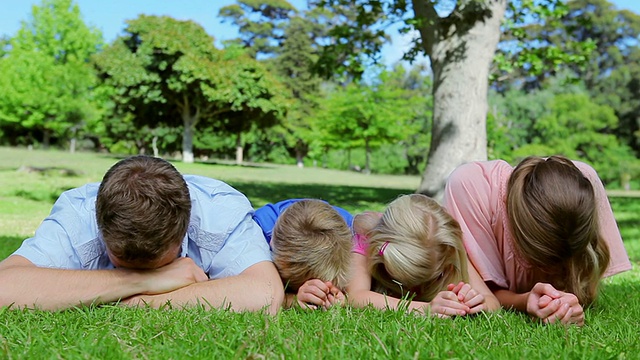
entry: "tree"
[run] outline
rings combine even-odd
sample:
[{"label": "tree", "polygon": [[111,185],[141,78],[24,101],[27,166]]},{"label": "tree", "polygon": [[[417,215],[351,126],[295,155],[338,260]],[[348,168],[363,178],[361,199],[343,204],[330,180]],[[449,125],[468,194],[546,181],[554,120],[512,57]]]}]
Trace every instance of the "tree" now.
[{"label": "tree", "polygon": [[97,79],[88,61],[92,54],[97,52],[101,44],[101,35],[99,31],[86,25],[82,20],[78,6],[70,0],[44,0],[40,6],[33,6],[32,17],[29,22],[24,22],[15,37],[10,40],[10,46],[4,48],[5,56],[0,59],[0,90],[3,94],[0,104],[0,125],[3,121],[5,126],[17,126],[27,132],[35,132],[41,134],[44,147],[48,147],[51,137],[70,139],[73,152],[76,133],[89,124],[98,120],[100,116],[100,106],[91,92],[97,84]]},{"label": "tree", "polygon": [[213,38],[207,34],[201,26],[191,21],[180,21],[167,17],[143,16],[128,22],[127,35],[119,38],[95,58],[95,63],[105,81],[117,89],[116,103],[122,112],[133,112],[137,126],[147,125],[152,128],[162,125],[183,128],[182,150],[184,162],[193,162],[193,137],[197,126],[213,127],[225,131],[225,123],[257,122],[262,116],[280,118],[286,110],[286,100],[281,96],[280,86],[261,64],[247,56],[240,50],[221,51],[213,45]]},{"label": "tree", "polygon": [[[509,5],[509,14],[518,19],[529,19],[529,14],[535,19],[547,16],[557,16],[556,10],[562,10],[562,0],[533,1],[479,0],[440,1],[436,0],[414,0],[410,2],[402,0],[362,0],[354,2],[345,0],[326,0],[317,2],[318,6],[329,8],[357,4],[359,11],[354,22],[346,22],[332,33],[337,39],[326,49],[329,54],[349,52],[355,42],[362,42],[371,45],[384,29],[384,25],[393,22],[402,22],[406,25],[400,31],[407,32],[414,30],[418,35],[413,40],[414,46],[404,56],[409,59],[420,52],[429,56],[433,73],[433,97],[434,105],[431,143],[426,166],[418,191],[437,198],[441,196],[446,177],[459,164],[474,160],[483,160],[487,158],[486,122],[489,71],[502,31],[501,26]],[[336,56],[320,57],[327,60],[322,65],[338,72],[345,67],[355,73],[361,70],[363,64],[351,62],[337,64],[330,62]],[[377,54],[380,46],[362,46],[366,54]],[[375,36],[363,36],[362,28],[379,30],[370,34]],[[562,55],[562,51],[547,51],[552,55]]]},{"label": "tree", "polygon": [[[376,82],[369,84],[362,82],[355,82],[342,87],[338,86],[328,97],[326,101],[322,106],[323,110],[318,120],[317,127],[320,133],[324,135],[324,144],[346,144],[347,148],[361,147],[365,149],[365,173],[371,173],[370,158],[372,150],[385,143],[400,141],[408,137],[408,133],[417,132],[416,127],[409,124],[415,117],[413,99],[407,91],[401,87],[391,85],[396,79],[393,72],[383,71]],[[400,77],[405,74],[401,70]]]},{"label": "tree", "polygon": [[562,154],[570,158],[583,160],[593,165],[604,181],[620,180],[621,172],[634,161],[630,149],[624,145],[621,145],[615,135],[609,134],[608,130],[616,127],[618,121],[611,107],[595,104],[586,93],[580,94],[558,94],[548,105],[548,113],[540,118],[534,126],[537,133],[532,142],[519,148],[514,155],[521,157],[532,155]]}]

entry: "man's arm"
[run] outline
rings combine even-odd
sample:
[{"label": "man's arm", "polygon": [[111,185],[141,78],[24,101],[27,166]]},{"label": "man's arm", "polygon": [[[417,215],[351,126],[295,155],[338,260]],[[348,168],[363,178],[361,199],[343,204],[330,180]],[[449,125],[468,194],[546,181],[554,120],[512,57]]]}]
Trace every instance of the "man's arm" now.
[{"label": "man's arm", "polygon": [[238,275],[193,284],[167,293],[155,295],[138,295],[124,301],[123,304],[132,306],[145,305],[158,308],[168,303],[174,306],[191,306],[199,304],[214,308],[229,308],[235,311],[256,311],[265,308],[271,314],[275,314],[284,302],[284,289],[279,274],[271,261],[263,261],[251,266]]},{"label": "man's arm", "polygon": [[147,293],[152,294],[168,292],[208,278],[203,271],[188,258],[181,258],[164,267],[153,270],[136,271],[123,269],[103,270],[69,270],[38,267],[22,256],[13,255],[0,263],[0,306],[14,306],[18,308],[31,307],[46,310],[59,310],[81,305],[101,304],[113,302],[137,294]]}]

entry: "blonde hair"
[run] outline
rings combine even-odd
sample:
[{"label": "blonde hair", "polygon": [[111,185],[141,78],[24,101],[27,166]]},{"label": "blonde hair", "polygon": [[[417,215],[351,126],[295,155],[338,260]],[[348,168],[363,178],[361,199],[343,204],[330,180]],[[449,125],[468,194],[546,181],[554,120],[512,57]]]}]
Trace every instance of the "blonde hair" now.
[{"label": "blonde hair", "polygon": [[599,230],[596,200],[593,185],[569,159],[561,156],[552,156],[546,159],[538,157],[528,157],[517,166],[510,177],[507,190],[507,211],[516,249],[523,258],[549,275],[549,282],[560,289],[575,294],[582,304],[588,305],[596,298],[599,282],[608,265],[610,257],[609,250]]},{"label": "blonde hair", "polygon": [[397,297],[401,297],[408,293],[414,296],[413,300],[430,301],[441,291],[445,290],[448,284],[463,281],[468,282],[467,258],[462,239],[462,232],[458,223],[434,200],[422,194],[402,195],[389,204],[376,226],[368,232],[368,248],[369,270],[377,285],[376,291],[384,292]]},{"label": "blonde hair", "polygon": [[330,205],[323,201],[307,199],[299,201],[289,206],[278,218],[273,229],[271,244],[274,262],[284,282],[289,290],[296,291],[306,281],[312,279],[319,279],[325,281],[331,281],[334,286],[344,290],[349,280],[350,264],[352,245],[352,233],[344,218]]}]

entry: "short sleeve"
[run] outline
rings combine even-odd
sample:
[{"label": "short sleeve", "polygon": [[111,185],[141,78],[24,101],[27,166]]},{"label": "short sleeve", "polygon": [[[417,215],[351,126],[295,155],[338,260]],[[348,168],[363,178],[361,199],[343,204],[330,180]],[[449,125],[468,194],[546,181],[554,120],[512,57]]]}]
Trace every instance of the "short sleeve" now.
[{"label": "short sleeve", "polygon": [[610,261],[603,277],[611,276],[621,272],[627,271],[632,268],[618,227],[609,201],[604,187],[596,171],[589,165],[585,163],[574,161],[574,163],[593,185],[596,199],[600,231],[610,251]]},{"label": "short sleeve", "polygon": [[88,184],[82,187],[64,192],[55,203],[49,216],[43,221],[36,231],[34,236],[25,240],[18,250],[13,254],[22,256],[37,266],[64,269],[96,269],[109,265],[104,254],[105,248],[98,236],[97,227],[95,220],[95,194],[99,185],[95,184]]},{"label": "short sleeve", "polygon": [[443,206],[460,225],[463,233],[463,242],[470,260],[484,281],[490,281],[503,288],[508,288],[508,281],[505,273],[502,253],[493,228],[496,209],[494,204],[499,201],[499,186],[494,185],[495,178],[492,165],[498,165],[498,162],[474,162],[461,165],[449,176],[446,183],[443,201]]},{"label": "short sleeve", "polygon": [[186,256],[190,257],[207,273],[210,278],[215,279],[238,275],[251,266],[263,261],[271,261],[271,255],[269,247],[261,228],[253,219],[254,211],[248,199],[241,193],[227,184],[218,180],[188,174],[185,178],[188,184],[192,201],[191,219],[187,235],[188,240]]}]

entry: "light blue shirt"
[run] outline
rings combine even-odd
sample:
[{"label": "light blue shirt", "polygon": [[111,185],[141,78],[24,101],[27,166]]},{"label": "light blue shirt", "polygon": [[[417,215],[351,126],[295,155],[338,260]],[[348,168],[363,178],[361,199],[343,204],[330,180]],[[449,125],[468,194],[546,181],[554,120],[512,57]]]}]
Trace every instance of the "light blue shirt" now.
[{"label": "light blue shirt", "polygon": [[[188,186],[192,205],[190,222],[182,245],[181,256],[191,258],[212,279],[222,278],[239,274],[249,267],[261,261],[271,261],[270,251],[261,229],[252,219],[254,211],[248,199],[242,194],[224,182],[200,176],[184,175]],[[27,239],[14,254],[22,256],[37,266],[64,269],[110,269],[114,268],[107,255],[104,242],[98,230],[95,212],[95,204],[99,183],[92,183],[64,192],[55,203],[50,214],[37,229],[34,237]]]}]

